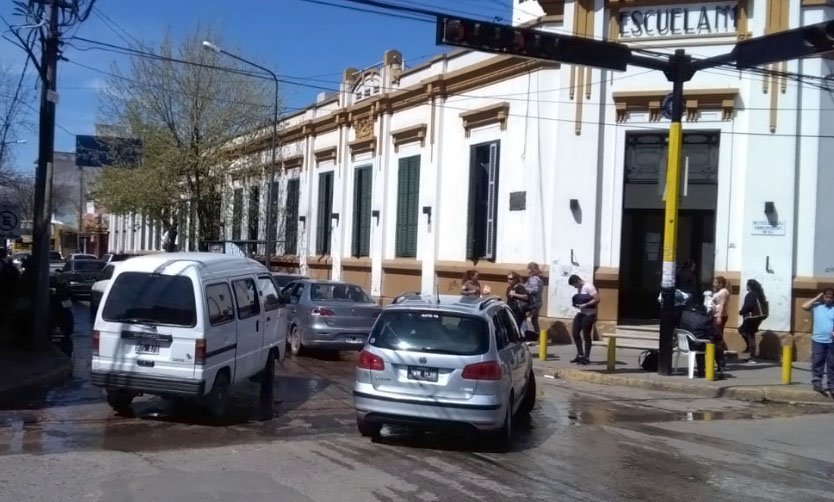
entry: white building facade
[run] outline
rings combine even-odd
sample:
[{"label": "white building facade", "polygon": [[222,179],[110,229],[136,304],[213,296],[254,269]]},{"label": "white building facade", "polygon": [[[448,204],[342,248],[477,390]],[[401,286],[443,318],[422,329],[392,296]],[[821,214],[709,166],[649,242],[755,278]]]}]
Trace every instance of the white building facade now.
[{"label": "white building facade", "polygon": [[[360,283],[384,301],[406,291],[457,292],[463,271],[475,268],[494,293],[503,295],[508,271],[525,274],[528,261],[540,263],[547,277],[544,313],[559,334],[574,314],[567,277],[575,273],[596,283],[602,295],[598,326],[601,331],[656,319],[662,255],[667,122],[660,109],[672,86],[661,73],[634,67],[620,72],[464,51],[439,56],[419,67],[404,69],[400,53],[389,50],[380,66],[365,70],[345,69],[341,91],[282,121],[277,209],[278,252],[272,267]],[[738,71],[727,67],[702,71],[685,85],[684,156],[678,259],[695,261],[704,289],[720,274],[733,284],[731,308],[736,310],[748,279],[761,281],[770,302],[770,316],[762,326],[761,351],[776,353],[783,337],[794,335],[801,359],[806,356],[811,321],[797,306],[834,280],[834,219],[826,215],[825,194],[834,184],[834,103],[826,85],[832,64],[828,58],[814,58],[771,65],[762,71]],[[653,0],[515,0],[513,23],[616,42],[667,54],[680,47],[695,58],[727,53],[737,41],[834,18],[830,2],[814,0],[657,1]],[[263,239],[264,186],[230,179],[225,205],[225,232],[228,240]],[[111,250],[158,249],[159,237],[130,215],[111,221]],[[735,333],[733,315],[726,335],[732,348],[744,347]],[[183,231],[183,246],[197,238]]]}]

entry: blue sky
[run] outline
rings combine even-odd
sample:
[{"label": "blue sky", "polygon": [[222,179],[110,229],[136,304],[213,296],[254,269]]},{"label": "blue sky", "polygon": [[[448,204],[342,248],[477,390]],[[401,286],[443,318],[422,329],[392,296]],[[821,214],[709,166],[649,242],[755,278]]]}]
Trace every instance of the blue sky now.
[{"label": "blue sky", "polygon": [[[349,67],[363,68],[379,63],[385,50],[394,49],[402,51],[407,67],[447,50],[434,44],[434,24],[425,23],[310,3],[300,0],[98,0],[94,12],[75,34],[82,37],[124,46],[133,36],[154,46],[167,26],[177,36],[190,32],[198,23],[211,24],[221,31],[226,41],[224,48],[273,68],[279,74],[302,78],[299,82],[324,87],[336,87],[343,69]],[[108,71],[113,63],[124,65],[126,60],[123,56],[95,50],[82,51],[67,45],[63,53],[70,60],[59,63],[58,78],[59,103],[58,107],[55,149],[59,151],[75,151],[75,134],[91,134],[98,118],[97,91],[105,85],[107,76],[100,71]],[[388,0],[402,4],[447,12],[454,11],[484,18],[501,17],[508,19],[512,0],[457,0],[453,3],[441,0]],[[21,137],[28,143],[14,147],[18,170],[31,173],[37,155],[38,141],[36,133],[24,131]],[[281,91],[286,107],[299,107],[310,103],[321,90],[286,84]],[[0,63],[17,73],[23,68],[24,51],[0,38]],[[20,20],[11,15],[12,2],[5,0],[0,8],[0,14],[13,25]],[[38,114],[31,110],[28,118],[36,127]],[[353,5],[344,0],[324,0],[330,3]],[[32,71],[30,80],[34,86],[35,75]],[[37,98],[31,104],[37,106]]]}]

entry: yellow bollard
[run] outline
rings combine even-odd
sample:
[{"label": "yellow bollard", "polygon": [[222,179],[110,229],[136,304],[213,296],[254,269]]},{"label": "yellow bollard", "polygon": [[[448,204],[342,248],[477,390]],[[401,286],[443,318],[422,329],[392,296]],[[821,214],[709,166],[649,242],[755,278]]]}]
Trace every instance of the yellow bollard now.
[{"label": "yellow bollard", "polygon": [[616,337],[609,337],[607,347],[607,371],[612,372],[615,370],[616,364]]},{"label": "yellow bollard", "polygon": [[705,351],[705,379],[708,381],[714,381],[715,377],[715,343],[707,343]]},{"label": "yellow bollard", "polygon": [[788,385],[791,384],[792,376],[792,346],[790,345],[783,346],[782,361],[782,384]]},{"label": "yellow bollard", "polygon": [[548,335],[546,329],[542,329],[540,333],[539,346],[539,359],[544,362],[547,358],[547,343]]}]

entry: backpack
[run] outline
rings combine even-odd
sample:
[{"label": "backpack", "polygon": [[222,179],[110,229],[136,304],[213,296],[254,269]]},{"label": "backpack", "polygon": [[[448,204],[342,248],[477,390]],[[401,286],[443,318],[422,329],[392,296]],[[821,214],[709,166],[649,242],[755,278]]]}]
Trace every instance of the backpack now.
[{"label": "backpack", "polygon": [[646,350],[639,355],[638,359],[638,363],[643,370],[651,372],[656,372],[658,369],[659,354],[657,350]]}]

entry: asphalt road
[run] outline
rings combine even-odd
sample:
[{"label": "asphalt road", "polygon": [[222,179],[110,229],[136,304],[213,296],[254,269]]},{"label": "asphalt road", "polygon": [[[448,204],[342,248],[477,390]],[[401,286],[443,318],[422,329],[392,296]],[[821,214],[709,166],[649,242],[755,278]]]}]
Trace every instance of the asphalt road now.
[{"label": "asphalt road", "polygon": [[155,398],[137,398],[133,416],[117,416],[103,400],[101,392],[88,383],[89,331],[83,306],[78,306],[75,379],[0,413],[0,501],[204,501],[208,500],[285,501],[607,500],[669,499],[710,500],[834,500],[834,419],[828,408],[766,405],[540,379],[538,402],[529,422],[519,430],[511,453],[495,453],[482,438],[384,429],[380,440],[363,439],[356,431],[350,392],[356,355],[287,359],[277,373],[273,396],[260,396],[256,385],[237,390],[234,411],[228,422],[217,426],[203,419],[201,411]]}]

